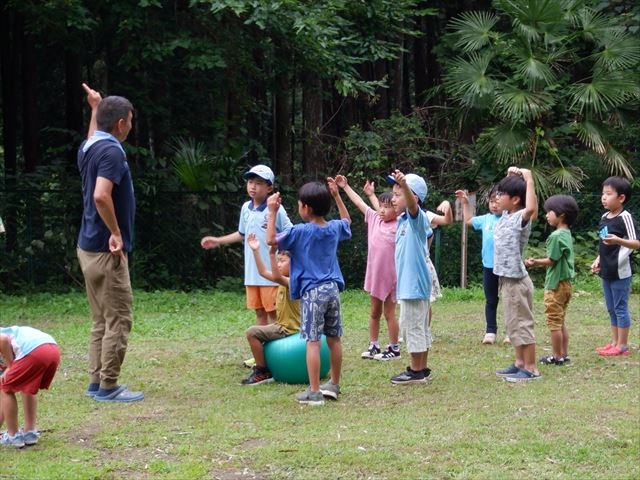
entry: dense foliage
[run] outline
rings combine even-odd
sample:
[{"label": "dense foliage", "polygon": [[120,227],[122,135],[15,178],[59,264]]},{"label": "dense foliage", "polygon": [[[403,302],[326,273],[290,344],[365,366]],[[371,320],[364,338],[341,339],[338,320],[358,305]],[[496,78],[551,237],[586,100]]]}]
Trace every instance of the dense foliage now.
[{"label": "dense foliage", "polygon": [[[2,127],[0,213],[7,227],[0,270],[4,289],[67,287],[82,284],[74,253],[81,205],[75,151],[86,131],[87,112],[80,83],[86,82],[103,93],[126,95],[135,104],[134,128],[125,146],[133,172],[138,204],[133,280],[141,288],[236,285],[242,259],[238,245],[206,253],[197,244],[202,234],[231,232],[236,228],[238,211],[245,197],[241,172],[262,161],[274,167],[289,212],[294,212],[295,189],[305,180],[343,172],[355,187],[370,179],[384,189],[384,174],[395,168],[422,173],[430,181],[430,207],[462,187],[481,192],[502,176],[512,161],[535,168],[541,194],[558,191],[598,192],[603,177],[614,171],[633,178],[638,172],[638,76],[640,7],[625,1],[464,0],[278,1],[261,0],[119,1],[54,0],[43,2],[8,0],[0,3],[0,72]],[[366,251],[360,216],[354,211],[354,231],[360,235],[340,252],[350,284],[360,284]],[[449,254],[441,266],[444,284],[457,284],[459,271]],[[459,236],[454,225],[443,229],[442,244],[448,253]],[[591,218],[584,226],[585,240],[601,207],[588,205]]]}]

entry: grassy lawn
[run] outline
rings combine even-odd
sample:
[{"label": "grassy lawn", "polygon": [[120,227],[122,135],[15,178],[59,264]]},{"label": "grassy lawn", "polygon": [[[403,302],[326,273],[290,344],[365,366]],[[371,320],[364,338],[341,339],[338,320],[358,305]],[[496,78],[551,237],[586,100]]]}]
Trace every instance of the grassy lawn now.
[{"label": "grassy lawn", "polygon": [[[249,351],[242,332],[255,320],[252,312],[245,310],[243,294],[216,292],[136,292],[134,328],[121,379],[134,390],[144,390],[146,400],[132,404],[101,404],[85,397],[89,316],[84,294],[0,296],[1,324],[32,325],[54,335],[61,347],[63,359],[51,390],[39,394],[39,428],[44,432],[39,445],[19,450],[3,448],[1,479],[305,479],[309,478],[346,479],[478,479],[640,479],[640,353],[638,343],[640,298],[633,297],[632,356],[619,358],[600,358],[592,349],[609,341],[608,322],[600,290],[577,288],[568,316],[572,362],[565,367],[541,366],[543,380],[511,385],[496,377],[493,371],[512,362],[513,348],[504,345],[484,346],[480,343],[484,330],[482,291],[445,289],[445,297],[434,303],[434,343],[429,362],[435,379],[427,385],[392,386],[388,378],[404,369],[408,359],[384,363],[359,359],[367,344],[368,296],[355,290],[342,294],[345,329],[342,397],[321,407],[298,405],[293,398],[304,387],[277,383],[248,387],[238,383],[250,372],[241,366]],[[542,315],[541,289],[536,290],[538,357],[549,353],[549,336]]]}]

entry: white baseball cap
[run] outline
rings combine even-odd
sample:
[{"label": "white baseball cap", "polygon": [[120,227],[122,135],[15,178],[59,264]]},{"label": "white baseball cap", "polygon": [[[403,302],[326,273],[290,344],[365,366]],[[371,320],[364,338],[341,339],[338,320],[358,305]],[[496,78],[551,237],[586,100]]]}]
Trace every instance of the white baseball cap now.
[{"label": "white baseball cap", "polygon": [[[420,202],[424,202],[424,201],[427,196],[428,190],[427,185],[424,179],[420,175],[410,173],[405,175],[405,179],[407,184],[414,194],[419,198]],[[387,182],[391,185],[397,183],[392,175],[387,175]]]},{"label": "white baseball cap", "polygon": [[273,171],[266,165],[256,165],[248,171],[243,174],[243,178],[248,179],[254,177],[259,177],[266,181],[273,186],[275,178]]}]

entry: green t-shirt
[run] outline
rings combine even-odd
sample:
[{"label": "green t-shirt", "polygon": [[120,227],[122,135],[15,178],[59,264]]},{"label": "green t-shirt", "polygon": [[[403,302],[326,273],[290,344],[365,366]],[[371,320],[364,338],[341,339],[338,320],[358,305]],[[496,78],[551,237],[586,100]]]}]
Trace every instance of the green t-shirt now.
[{"label": "green t-shirt", "polygon": [[571,281],[575,278],[573,239],[570,230],[565,228],[559,228],[550,234],[546,242],[547,257],[555,261],[554,265],[547,268],[544,288],[553,290],[557,288],[559,282],[565,280]]}]

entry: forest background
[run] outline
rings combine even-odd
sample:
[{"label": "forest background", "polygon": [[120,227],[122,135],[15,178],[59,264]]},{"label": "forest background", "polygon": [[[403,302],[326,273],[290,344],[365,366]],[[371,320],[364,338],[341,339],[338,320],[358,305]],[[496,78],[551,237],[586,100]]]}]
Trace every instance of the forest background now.
[{"label": "forest background", "polygon": [[[640,3],[624,1],[550,0],[426,0],[272,0],[110,1],[50,0],[45,2],[0,0],[0,104],[2,128],[0,210],[7,232],[1,236],[0,287],[5,293],[39,289],[65,291],[83,286],[74,251],[81,211],[80,181],[76,165],[76,149],[86,134],[88,115],[81,83],[85,82],[102,93],[127,96],[135,106],[134,127],[125,145],[136,188],[137,208],[135,248],[131,263],[134,288],[150,289],[240,288],[243,255],[240,244],[205,253],[198,244],[202,235],[235,231],[240,207],[247,198],[241,174],[257,162],[272,165],[290,217],[297,222],[295,192],[304,181],[342,173],[358,191],[368,178],[382,191],[386,174],[394,168],[423,174],[429,183],[429,210],[461,187],[478,193],[479,211],[484,212],[484,195],[512,163],[533,169],[540,202],[553,193],[571,193],[577,197],[582,212],[574,228],[579,274],[585,274],[596,253],[601,181],[611,174],[625,175],[637,189],[627,207],[639,218],[640,62]],[[462,227],[460,221],[441,230],[432,251],[443,285],[457,286],[461,283]],[[340,260],[349,287],[361,287],[366,257],[366,234],[360,213],[352,209],[354,239],[341,247]],[[468,282],[481,283],[479,236],[469,232]],[[530,242],[532,252],[542,252],[549,227],[540,219]]]}]

